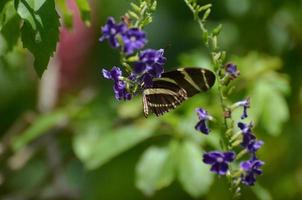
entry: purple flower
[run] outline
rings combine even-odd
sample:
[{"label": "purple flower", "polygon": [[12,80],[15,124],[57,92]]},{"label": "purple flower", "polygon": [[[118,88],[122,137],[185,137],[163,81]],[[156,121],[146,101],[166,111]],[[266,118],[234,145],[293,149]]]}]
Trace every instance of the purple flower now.
[{"label": "purple flower", "polygon": [[196,124],[195,129],[205,134],[207,134],[211,131],[210,130],[207,125],[207,121],[213,119],[213,117],[209,115],[207,111],[201,108],[197,108],[196,110],[199,120],[200,121]]},{"label": "purple flower", "polygon": [[114,84],[113,89],[115,94],[115,98],[118,100],[131,100],[132,96],[128,91],[127,91],[125,82],[121,81],[119,81]]},{"label": "purple flower", "polygon": [[124,48],[123,50],[126,55],[128,55],[132,54],[135,50],[143,48],[147,42],[146,36],[144,32],[137,28],[130,28],[124,33],[123,33],[122,37],[124,44]]},{"label": "purple flower", "polygon": [[230,78],[232,80],[233,80],[239,76],[240,75],[240,71],[238,70],[236,65],[231,63],[230,63],[225,66],[225,70],[227,74]]},{"label": "purple flower", "polygon": [[147,88],[152,87],[153,82],[152,81],[153,78],[157,78],[160,77],[164,70],[163,67],[164,63],[165,65],[166,58],[162,55],[164,54],[164,50],[162,49],[158,50],[148,49],[143,51],[142,51],[139,56],[139,60],[135,65],[134,69],[134,73],[138,75],[140,78],[141,86],[142,84],[144,88]]},{"label": "purple flower", "polygon": [[260,175],[262,174],[262,170],[259,168],[264,165],[264,161],[263,163],[262,161],[257,159],[258,158],[253,157],[252,159],[241,163],[240,164],[241,169],[244,170],[244,175],[242,175],[241,180],[245,185],[250,185],[248,186],[254,185],[254,184],[256,180],[256,175]]},{"label": "purple flower", "polygon": [[118,100],[129,100],[133,97],[132,96],[131,94],[127,92],[126,85],[126,83],[119,79],[122,77],[122,73],[121,69],[117,67],[114,67],[109,71],[105,69],[102,70],[103,76],[107,79],[113,80],[114,81],[114,85],[113,88],[115,94],[115,98]]},{"label": "purple flower", "polygon": [[102,42],[106,39],[108,39],[110,44],[113,48],[116,48],[120,46],[120,45],[117,38],[119,36],[117,35],[122,35],[127,29],[127,28],[126,24],[122,23],[116,24],[114,19],[111,17],[109,17],[105,25],[102,27],[102,31],[103,35],[99,40],[101,42]]},{"label": "purple flower", "polygon": [[250,152],[256,152],[264,143],[264,142],[260,140],[256,140],[256,137],[252,134],[252,130],[251,130],[253,126],[252,122],[249,124],[247,124],[240,122],[239,121],[238,126],[241,130],[243,135],[243,139],[241,145],[241,146],[245,148]]},{"label": "purple flower", "polygon": [[114,66],[110,71],[109,71],[105,69],[102,70],[102,71],[104,78],[111,80],[114,80],[116,83],[122,75],[122,72],[120,68]]},{"label": "purple flower", "polygon": [[241,119],[244,119],[248,117],[247,110],[249,107],[250,109],[250,100],[248,97],[247,99],[240,101],[236,103],[235,104],[235,108],[240,107],[242,106],[243,108],[243,114],[241,115]]},{"label": "purple flower", "polygon": [[261,148],[261,146],[265,143],[261,140],[257,140],[253,139],[254,140],[250,140],[246,147],[249,152],[253,153],[257,151],[257,150]]},{"label": "purple flower", "polygon": [[236,155],[234,152],[225,152],[213,151],[211,152],[205,153],[203,156],[203,162],[212,166],[210,170],[211,171],[217,174],[221,175],[225,175],[227,172],[229,168],[228,165],[228,163],[233,161],[235,159]]},{"label": "purple flower", "polygon": [[244,135],[252,134],[252,130],[253,126],[254,126],[252,122],[249,123],[251,124],[247,124],[240,122],[236,125],[240,128],[240,129]]}]

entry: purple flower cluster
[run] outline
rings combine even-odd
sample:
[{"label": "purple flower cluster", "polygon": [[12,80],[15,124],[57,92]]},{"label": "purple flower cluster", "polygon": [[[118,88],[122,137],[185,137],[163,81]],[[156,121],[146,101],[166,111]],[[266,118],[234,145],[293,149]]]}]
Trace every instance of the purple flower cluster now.
[{"label": "purple flower cluster", "polygon": [[[234,160],[236,156],[235,152],[230,151],[226,152],[214,151],[210,151],[212,152],[205,153],[203,156],[203,162],[207,164],[211,165],[211,167],[210,171],[217,174],[221,175],[225,175],[229,169],[229,165],[228,164]],[[195,129],[207,135],[209,134],[210,130],[208,126],[208,121],[213,119],[214,118],[210,115],[209,115],[207,111],[202,108],[198,108],[194,111],[196,111],[199,119],[198,123],[195,125]]]},{"label": "purple flower cluster", "polygon": [[262,174],[262,172],[259,168],[265,163],[256,158],[256,151],[261,148],[261,147],[264,143],[263,141],[259,140],[257,140],[255,135],[253,135],[252,131],[253,123],[247,124],[240,122],[237,125],[240,129],[243,137],[241,145],[245,150],[251,154],[251,159],[243,162],[241,162],[240,166],[244,173],[243,173],[241,178],[242,182],[243,183],[247,185],[254,185],[254,184],[256,180],[256,175],[258,175]]},{"label": "purple flower cluster", "polygon": [[[130,61],[134,62],[134,66],[128,77],[123,77],[121,69],[117,67],[113,67],[111,71],[103,69],[103,75],[106,79],[110,79],[114,81],[113,89],[115,94],[116,99],[121,100],[130,100],[136,93],[137,87],[142,89],[152,87],[153,83],[153,78],[159,78],[164,71],[163,65],[165,64],[166,60],[163,49],[156,50],[152,49],[147,49],[142,51],[138,52],[138,56],[131,56],[138,59]],[[128,23],[120,22],[122,23],[116,23],[112,17],[109,17],[106,24],[102,27],[102,31],[103,35],[100,39],[101,42],[108,40],[111,46],[114,48],[122,47],[122,50],[125,55],[128,56],[143,48],[147,42],[146,35],[143,31],[138,28],[134,27],[128,27]],[[131,67],[130,65],[127,66]]]},{"label": "purple flower cluster", "polygon": [[142,87],[147,88],[152,87],[152,79],[160,77],[163,72],[164,72],[163,65],[165,64],[166,60],[166,59],[163,54],[164,54],[164,50],[162,49],[156,50],[150,49],[148,49],[141,52],[140,51],[139,57],[139,61],[135,63],[134,70],[133,72],[136,76],[139,81],[140,85],[142,85]]},{"label": "purple flower cluster", "polygon": [[[230,140],[232,144],[229,146],[236,146],[240,145],[243,149],[242,152],[237,155],[232,151],[223,152],[219,151],[214,151],[208,152],[203,155],[203,163],[211,165],[210,171],[219,175],[226,175],[229,170],[229,164],[235,160],[235,158],[238,159],[243,155],[247,153],[250,154],[250,159],[240,163],[240,174],[236,177],[244,184],[249,186],[254,185],[256,180],[256,176],[262,174],[262,170],[260,168],[265,164],[261,160],[257,160],[256,153],[265,142],[256,139],[256,136],[252,133],[253,124],[252,122],[248,124],[241,122],[240,121],[237,125],[241,131],[231,137]],[[214,118],[205,110],[201,108],[196,109],[199,120],[197,124],[195,125],[195,129],[207,135],[209,134],[210,130],[208,126],[208,121]],[[240,107],[243,107],[243,112],[240,118],[244,119],[248,117],[248,108],[250,108],[250,100],[251,99],[247,98],[232,105],[229,110],[230,116],[232,111]],[[227,64],[225,67],[226,80],[230,81],[238,77],[240,73],[238,70],[236,65],[232,64]]]},{"label": "purple flower cluster", "polygon": [[115,48],[122,46],[123,50],[123,52],[127,55],[133,54],[135,51],[140,49],[144,47],[147,42],[146,35],[143,31],[137,28],[129,28],[126,24],[122,22],[117,24],[113,18],[109,17],[106,24],[102,27],[102,31],[103,35],[100,39],[101,43],[102,42],[107,39],[112,47]]},{"label": "purple flower cluster", "polygon": [[119,100],[129,100],[133,97],[132,96],[131,94],[127,92],[126,85],[126,83],[125,82],[121,80],[122,74],[122,73],[121,69],[117,67],[114,67],[109,71],[105,69],[102,70],[103,76],[107,79],[113,80],[114,82],[114,84],[113,89],[115,94],[115,98]]}]

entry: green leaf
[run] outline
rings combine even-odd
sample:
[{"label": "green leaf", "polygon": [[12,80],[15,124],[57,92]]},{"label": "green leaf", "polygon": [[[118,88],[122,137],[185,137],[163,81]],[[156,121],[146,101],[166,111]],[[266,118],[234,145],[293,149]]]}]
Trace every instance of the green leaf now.
[{"label": "green leaf", "polygon": [[[56,48],[57,43],[59,38],[59,16],[56,11],[55,7],[54,0],[47,0],[43,5],[40,1],[36,4],[32,5],[32,1],[24,0],[15,0],[15,7],[20,17],[25,20],[21,30],[21,37],[24,47],[30,50],[33,54],[35,58],[34,65],[37,74],[41,77],[44,71],[47,67],[49,60]],[[40,6],[39,10],[35,11],[34,9],[39,7]],[[31,6],[35,7],[33,8]]]},{"label": "green leaf", "polygon": [[2,13],[3,9],[4,9],[7,2],[11,0],[1,0],[0,3],[0,15]]},{"label": "green leaf", "polygon": [[261,186],[258,184],[257,184],[251,188],[255,195],[256,196],[257,196],[259,200],[271,200],[273,199],[271,193],[270,195],[270,191],[269,191],[265,188]]},{"label": "green leaf", "polygon": [[141,121],[138,123],[121,128],[110,130],[106,129],[97,131],[91,131],[78,133],[74,138],[73,145],[74,150],[79,159],[81,160],[88,169],[94,169],[104,164],[109,161],[116,156],[120,154],[148,138],[153,134],[158,122],[159,121],[153,119],[149,120]]},{"label": "green leaf", "polygon": [[260,121],[262,125],[266,130],[266,131],[272,135],[277,135],[281,133],[283,124],[288,120],[289,116],[289,112],[287,104],[282,94],[276,85],[272,85],[273,82],[268,79],[258,81],[253,88],[251,93],[252,101],[251,115],[255,121]]},{"label": "green leaf", "polygon": [[63,16],[63,20],[64,26],[68,28],[72,28],[73,24],[73,14],[69,9],[67,6],[67,1],[63,0],[56,0],[55,3],[56,1],[56,6],[58,7],[60,12]]},{"label": "green leaf", "polygon": [[144,153],[141,157],[136,167],[136,186],[147,195],[150,196],[154,194],[154,192],[167,186],[170,185],[174,178],[175,174],[175,170],[177,158],[177,153],[178,141],[172,141],[168,147],[158,148],[160,147],[149,147]]},{"label": "green leaf", "polygon": [[45,133],[52,128],[67,120],[68,116],[65,111],[58,111],[56,112],[55,112],[43,115],[37,118],[33,124],[26,130],[15,138],[13,139],[12,143],[12,147],[14,151],[17,151],[23,148],[23,147],[34,139],[40,136]]},{"label": "green leaf", "polygon": [[26,0],[26,1],[31,8],[35,11],[38,11],[46,1],[47,0]]},{"label": "green leaf", "polygon": [[196,198],[206,193],[209,189],[209,188],[213,181],[213,177],[209,170],[209,167],[205,165],[202,161],[201,150],[196,144],[191,141],[184,141],[181,145],[178,158],[179,160],[178,165],[178,176],[179,180],[183,187],[191,196]]},{"label": "green leaf", "polygon": [[1,56],[7,53],[13,49],[13,48],[17,43],[20,33],[19,29],[20,23],[20,19],[16,12],[14,8],[13,2],[8,2],[3,9],[3,13],[1,14],[0,21],[0,56]]},{"label": "green leaf", "polygon": [[86,25],[90,25],[90,7],[88,1],[89,0],[76,0],[77,5],[80,11],[81,17],[83,21],[84,21]]}]

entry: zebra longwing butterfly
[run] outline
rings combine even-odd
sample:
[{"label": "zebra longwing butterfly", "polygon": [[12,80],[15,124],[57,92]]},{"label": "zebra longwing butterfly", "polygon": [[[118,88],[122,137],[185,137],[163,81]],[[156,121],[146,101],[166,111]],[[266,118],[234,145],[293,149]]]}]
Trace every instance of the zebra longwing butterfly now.
[{"label": "zebra longwing butterfly", "polygon": [[179,69],[163,73],[160,78],[155,78],[152,80],[153,86],[149,88],[143,90],[143,100],[144,114],[146,118],[151,111],[157,116],[163,115],[165,113],[173,109],[187,99],[200,92],[204,92],[210,89],[214,85],[215,81],[215,76],[213,72],[207,69],[201,68],[179,68]]}]

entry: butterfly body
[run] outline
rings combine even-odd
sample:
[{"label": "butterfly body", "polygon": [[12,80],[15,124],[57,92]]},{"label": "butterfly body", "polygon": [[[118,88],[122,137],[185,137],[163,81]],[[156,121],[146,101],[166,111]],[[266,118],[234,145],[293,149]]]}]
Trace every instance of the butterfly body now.
[{"label": "butterfly body", "polygon": [[173,109],[187,99],[193,96],[198,93],[207,91],[214,85],[215,81],[215,74],[211,71],[207,69],[201,68],[179,68],[179,69],[163,73],[160,78],[153,79],[153,87],[144,89],[143,93],[143,97],[144,115],[147,117],[150,112],[152,112],[157,116],[162,115],[167,112]]}]

